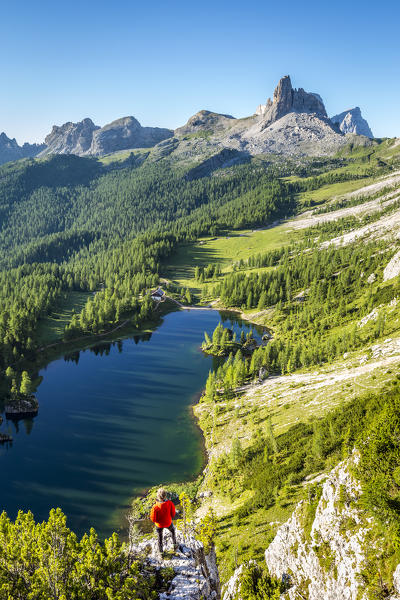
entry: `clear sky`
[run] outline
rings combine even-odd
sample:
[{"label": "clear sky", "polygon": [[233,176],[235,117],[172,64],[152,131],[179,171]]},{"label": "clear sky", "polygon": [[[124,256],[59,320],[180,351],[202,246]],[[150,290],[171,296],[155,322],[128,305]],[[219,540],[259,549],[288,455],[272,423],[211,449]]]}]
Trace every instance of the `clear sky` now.
[{"label": "clear sky", "polygon": [[253,113],[258,104],[265,101],[282,75],[291,74],[293,86],[320,93],[330,116],[358,104],[376,136],[400,136],[400,2],[396,0],[366,1],[352,0],[329,2],[322,0],[227,1],[121,0],[68,0],[16,0],[2,4],[0,30],[2,92],[0,96],[0,130],[22,142],[42,141],[53,125],[90,117],[100,126],[122,116],[133,115],[144,125],[176,128],[201,108],[242,117]]}]

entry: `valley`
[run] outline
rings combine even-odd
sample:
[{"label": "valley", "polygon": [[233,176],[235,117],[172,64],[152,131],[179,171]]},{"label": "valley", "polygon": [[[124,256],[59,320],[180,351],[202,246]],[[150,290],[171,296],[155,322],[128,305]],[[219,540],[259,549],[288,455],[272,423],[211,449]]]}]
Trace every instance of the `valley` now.
[{"label": "valley", "polygon": [[[19,508],[34,511],[36,520],[45,520],[51,507],[61,507],[79,537],[94,525],[102,538],[118,530],[126,537],[125,513],[132,511],[134,522],[146,518],[157,486],[166,485],[176,502],[191,508],[192,529],[217,562],[225,600],[233,599],[252,560],[270,569],[264,580],[275,587],[286,573],[291,585],[283,597],[316,599],[320,589],[332,600],[336,589],[351,590],[348,599],[369,599],[386,588],[392,600],[400,597],[395,575],[400,565],[398,511],[400,488],[398,465],[400,330],[399,303],[400,146],[397,139],[377,140],[356,131],[365,125],[356,109],[331,122],[319,96],[291,86],[290,78],[282,78],[272,98],[245,120],[202,110],[174,132],[144,128],[132,117],[99,128],[90,119],[54,128],[43,154],[0,165],[0,393],[0,408],[34,392],[39,401],[39,415],[13,423],[3,418],[0,431],[14,436],[13,446],[0,446],[5,485],[0,506],[13,521]],[[124,147],[116,147],[115,130],[123,129]],[[160,301],[153,293],[160,286],[170,300]],[[140,555],[138,569],[154,558]],[[181,305],[211,310],[176,310]]]}]

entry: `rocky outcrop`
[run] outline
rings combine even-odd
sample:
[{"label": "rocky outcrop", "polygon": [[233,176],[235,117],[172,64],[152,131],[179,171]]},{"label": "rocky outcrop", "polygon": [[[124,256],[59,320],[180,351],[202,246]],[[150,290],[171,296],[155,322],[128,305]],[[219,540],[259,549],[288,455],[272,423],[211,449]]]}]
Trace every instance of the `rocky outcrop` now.
[{"label": "rocky outcrop", "polygon": [[151,147],[168,138],[173,137],[173,131],[165,128],[149,127],[142,127],[136,118],[129,116],[114,121],[103,127],[98,129],[94,132],[92,142],[88,154],[95,155],[102,155],[111,153],[119,150]]},{"label": "rocky outcrop", "polygon": [[[320,156],[333,154],[341,147],[350,141],[342,135],[337,133],[328,119],[314,113],[306,113],[290,112],[268,126],[265,126],[265,121],[261,119],[248,128],[241,136],[242,148],[252,154],[267,153],[286,155],[297,155]],[[232,136],[229,142],[235,147],[238,143],[238,138]],[[355,135],[353,140],[357,145],[357,139]]]},{"label": "rocky outcrop", "polygon": [[[322,492],[316,507],[315,513],[310,524],[310,507],[304,502],[299,504],[289,520],[279,528],[275,538],[265,552],[265,560],[270,573],[278,577],[290,575],[292,585],[286,596],[291,600],[298,599],[299,593],[306,594],[307,600],[355,600],[361,598],[367,600],[371,597],[364,593],[361,575],[365,562],[367,546],[366,538],[373,525],[372,519],[367,519],[360,503],[361,489],[351,472],[352,465],[359,459],[354,454],[352,459],[340,463],[329,475],[322,487]],[[393,582],[395,593],[391,600],[400,600],[400,592],[395,577]]]},{"label": "rocky outcrop", "polygon": [[185,125],[175,130],[175,135],[179,136],[183,136],[195,134],[211,135],[229,129],[236,121],[233,116],[213,112],[206,110],[202,110],[190,117]]},{"label": "rocky outcrop", "polygon": [[385,268],[383,274],[383,281],[387,281],[392,279],[400,275],[400,251],[398,251],[389,262]]},{"label": "rocky outcrop", "polygon": [[346,111],[332,117],[331,116],[331,121],[339,126],[340,131],[342,131],[345,135],[350,133],[365,136],[372,139],[374,137],[367,121],[362,117],[360,107],[356,107]]},{"label": "rocky outcrop", "polygon": [[173,132],[169,129],[146,127],[142,127],[135,117],[129,116],[117,120],[102,127],[96,126],[89,117],[78,123],[69,122],[59,127],[54,125],[51,133],[45,138],[46,148],[40,155],[55,154],[74,154],[82,156],[89,155],[100,156],[122,150],[141,147],[150,147],[172,136]]},{"label": "rocky outcrop", "polygon": [[265,105],[260,105],[255,112],[263,118],[263,126],[267,127],[287,114],[291,112],[306,113],[314,113],[323,117],[327,117],[327,115],[324,104],[321,98],[318,94],[305,92],[303,88],[293,89],[292,86],[290,76],[287,75],[280,80],[274,91],[273,98],[273,102],[269,97]]},{"label": "rocky outcrop", "polygon": [[34,144],[24,143],[23,146],[19,146],[15,139],[16,138],[10,139],[4,132],[0,134],[0,164],[11,161],[18,160],[22,158],[32,158],[39,154],[46,146],[43,144]]},{"label": "rocky outcrop", "polygon": [[139,556],[145,555],[149,565],[156,568],[163,567],[170,567],[176,572],[168,591],[160,594],[160,600],[220,600],[220,585],[215,553],[213,548],[208,555],[205,554],[203,545],[194,537],[190,535],[183,536],[181,532],[177,531],[177,541],[180,548],[174,553],[170,535],[164,534],[164,549],[170,554],[172,558],[160,560],[157,550],[157,543],[155,538],[142,542],[132,549],[133,553]]},{"label": "rocky outcrop", "polygon": [[355,145],[373,143],[354,134],[350,138],[344,135],[336,125],[328,118],[323,101],[318,94],[306,92],[303,88],[293,89],[289,75],[279,81],[272,98],[258,107],[255,114],[245,118],[236,119],[229,115],[215,113],[203,110],[192,116],[184,126],[175,130],[175,136],[179,141],[179,145],[174,150],[174,156],[179,159],[184,158],[190,160],[202,154],[213,155],[222,148],[230,148],[249,155],[268,154],[320,156],[333,154],[351,141]]},{"label": "rocky outcrop", "polygon": [[54,125],[50,134],[46,136],[45,140],[46,148],[41,154],[42,156],[50,154],[72,154],[83,155],[88,153],[92,143],[93,133],[100,128],[94,124],[90,118],[86,118],[77,123],[68,122],[60,126]]}]

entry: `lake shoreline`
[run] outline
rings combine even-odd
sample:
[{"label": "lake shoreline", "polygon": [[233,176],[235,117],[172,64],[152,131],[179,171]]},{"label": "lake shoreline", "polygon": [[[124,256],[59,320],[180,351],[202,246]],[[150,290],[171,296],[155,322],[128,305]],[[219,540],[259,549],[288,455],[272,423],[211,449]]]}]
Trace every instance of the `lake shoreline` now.
[{"label": "lake shoreline", "polygon": [[[200,401],[205,389],[206,379],[201,391],[197,392],[194,396],[193,402],[188,407],[193,422],[200,435],[201,442],[202,466],[197,475],[192,478],[184,480],[179,482],[175,481],[165,482],[165,487],[184,486],[198,483],[199,490],[201,487],[208,468],[210,463],[211,454],[207,446],[207,437],[205,431],[201,426],[200,422],[200,418],[196,413],[196,409],[201,403]],[[233,309],[220,306],[198,307],[184,307],[178,310],[201,310],[214,311],[219,313],[221,317],[231,315],[235,317],[237,322],[246,322],[249,326],[253,325],[264,333],[269,331],[265,325],[251,321],[244,317],[244,313],[237,309]],[[144,502],[148,496],[156,490],[158,485],[154,486],[150,486],[142,491],[141,495],[132,497],[131,505],[133,505],[137,502]],[[198,347],[198,351],[206,355],[202,349],[200,344]],[[207,354],[212,357],[216,355]],[[146,530],[144,533],[148,533]]]},{"label": "lake shoreline", "polygon": [[[209,306],[185,307],[177,310],[170,305],[167,312],[138,330],[119,329],[100,338],[83,338],[79,343],[63,344],[50,356],[40,354],[35,365],[41,378],[37,394],[42,409],[39,418],[25,424],[7,461],[9,472],[20,473],[20,477],[10,477],[10,485],[2,507],[12,516],[18,508],[31,509],[41,519],[48,506],[61,506],[67,515],[72,529],[80,536],[91,525],[107,538],[111,531],[126,531],[125,516],[134,498],[143,497],[152,487],[151,480],[158,486],[181,481],[189,486],[201,484],[209,463],[206,438],[195,412],[204,389],[208,371],[213,367],[209,357],[204,357],[200,347],[204,330],[212,331],[219,321],[238,331],[250,329],[252,324],[238,317],[237,312]],[[119,492],[115,494],[113,487],[113,468],[108,476],[108,462],[98,461],[98,456],[108,456],[114,447],[123,448],[120,473],[122,478]],[[33,495],[21,498],[15,485],[21,476]],[[104,502],[99,507],[91,500],[96,488],[104,490]],[[89,455],[87,464],[76,458],[80,447]],[[84,472],[96,474],[92,479],[93,486],[86,487]],[[34,443],[24,461],[24,466],[20,463],[31,438]],[[38,468],[31,471],[29,457],[33,451]],[[151,442],[144,454],[141,448],[146,437]],[[102,371],[111,373],[99,387]],[[34,489],[48,490],[48,496],[34,493]],[[65,481],[60,477],[66,469],[61,465],[67,465],[68,476]],[[160,443],[164,453],[158,454],[155,449]],[[124,392],[127,380],[133,391]],[[63,487],[71,492],[58,496]],[[157,456],[162,456],[161,465],[157,466]],[[27,438],[33,426],[35,436]],[[93,375],[100,365],[99,377]],[[64,461],[64,447],[69,461]],[[113,372],[121,374],[115,380]],[[53,439],[53,430],[58,432]],[[110,505],[107,496],[115,506]]]}]

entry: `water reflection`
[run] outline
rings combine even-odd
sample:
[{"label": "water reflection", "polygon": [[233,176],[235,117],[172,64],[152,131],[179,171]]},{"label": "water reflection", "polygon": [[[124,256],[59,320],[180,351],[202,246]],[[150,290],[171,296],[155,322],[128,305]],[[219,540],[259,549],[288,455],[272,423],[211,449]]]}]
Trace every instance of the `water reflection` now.
[{"label": "water reflection", "polygon": [[[120,339],[115,341],[102,341],[88,348],[71,352],[64,355],[64,362],[73,362],[78,365],[80,357],[84,352],[90,352],[98,356],[108,356],[113,348],[117,349],[119,353],[122,353],[124,341]],[[149,342],[152,337],[152,332],[145,332],[145,333],[132,336],[129,341],[133,340],[136,345],[140,342]]]},{"label": "water reflection", "polygon": [[70,353],[48,365],[41,373],[43,380],[36,393],[40,406],[40,418],[3,423],[14,436],[13,446],[0,446],[0,467],[2,474],[0,493],[0,512],[4,509],[14,518],[18,509],[32,510],[39,521],[46,518],[51,507],[60,506],[68,516],[69,524],[80,535],[92,525],[103,535],[108,535],[122,524],[121,511],[129,502],[130,498],[152,485],[190,479],[199,473],[203,465],[202,439],[188,408],[196,399],[204,386],[209,370],[218,366],[218,359],[202,354],[200,347],[205,331],[212,331],[221,319],[239,334],[242,328],[251,329],[249,325],[234,315],[212,311],[181,311],[167,315],[162,325],[152,334],[136,335],[131,338],[112,342],[100,342],[90,349]]}]

